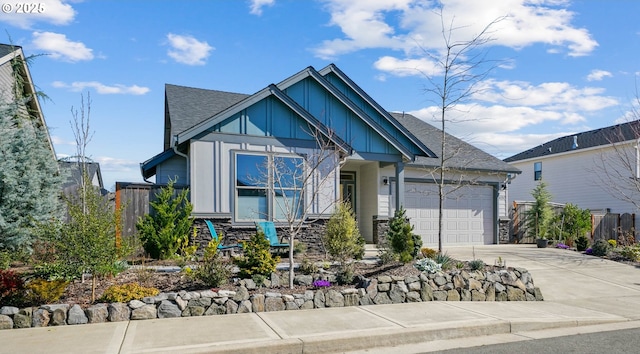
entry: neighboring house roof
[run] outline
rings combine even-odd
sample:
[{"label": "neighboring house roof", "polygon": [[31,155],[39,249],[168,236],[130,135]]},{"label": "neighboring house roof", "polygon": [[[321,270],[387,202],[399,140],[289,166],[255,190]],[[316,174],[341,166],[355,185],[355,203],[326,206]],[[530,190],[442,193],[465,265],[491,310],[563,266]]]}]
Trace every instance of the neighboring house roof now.
[{"label": "neighboring house roof", "polygon": [[[446,166],[460,170],[468,170],[498,172],[515,173],[521,173],[520,170],[501,160],[445,132],[445,138],[446,144],[445,155],[450,157],[446,160]],[[442,131],[428,123],[412,115],[404,113],[389,113],[396,119],[408,130],[428,147],[433,151],[440,152],[442,139]],[[441,156],[434,158],[419,157],[414,163],[410,164],[414,166],[435,167],[439,167],[441,162]]]},{"label": "neighboring house roof", "polygon": [[608,145],[636,139],[640,138],[640,120],[637,120],[629,122],[565,136],[544,143],[533,148],[504,159],[505,162],[511,162],[547,156],[572,151],[578,151],[589,148]]},{"label": "neighboring house roof", "polygon": [[[29,109],[29,113],[36,119],[39,126],[44,127],[46,132],[47,142],[52,153],[52,157],[56,159],[55,152],[40,105],[36,92],[35,86],[31,77],[22,48],[18,46],[4,44],[0,44],[0,67],[7,64],[11,66],[11,61],[16,58],[20,58],[22,64],[20,68],[20,74],[23,78],[24,82],[24,96],[33,97],[28,103]],[[14,77],[8,78],[0,78],[0,89],[3,96],[8,91],[13,96]],[[1,73],[10,72],[10,71],[0,70]],[[8,99],[13,100],[15,97],[11,97]]]},{"label": "neighboring house roof", "polygon": [[251,95],[213,90],[202,89],[175,85],[165,84],[165,133],[164,150],[168,149],[171,145],[171,140],[177,135],[220,112],[225,109],[236,104]]},{"label": "neighboring house roof", "polygon": [[[58,161],[61,172],[66,175],[66,179],[62,185],[63,189],[67,191],[79,185],[82,177],[82,171],[78,162],[74,161]],[[98,162],[87,162],[86,167],[87,173],[92,184],[98,187],[102,190],[104,190],[104,186],[100,166]]]}]

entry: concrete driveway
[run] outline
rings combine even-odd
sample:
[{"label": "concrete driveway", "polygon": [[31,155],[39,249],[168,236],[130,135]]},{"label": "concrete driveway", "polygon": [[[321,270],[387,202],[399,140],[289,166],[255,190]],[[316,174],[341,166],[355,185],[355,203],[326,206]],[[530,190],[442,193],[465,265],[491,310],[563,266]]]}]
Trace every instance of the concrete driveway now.
[{"label": "concrete driveway", "polygon": [[470,260],[474,258],[481,259],[487,264],[494,264],[500,257],[509,266],[527,268],[532,275],[535,285],[541,288],[545,301],[574,306],[621,316],[633,320],[640,320],[640,269],[632,266],[587,255],[574,251],[552,248],[539,249],[534,245],[489,245],[470,247],[452,247],[443,249],[447,253],[458,260]]}]

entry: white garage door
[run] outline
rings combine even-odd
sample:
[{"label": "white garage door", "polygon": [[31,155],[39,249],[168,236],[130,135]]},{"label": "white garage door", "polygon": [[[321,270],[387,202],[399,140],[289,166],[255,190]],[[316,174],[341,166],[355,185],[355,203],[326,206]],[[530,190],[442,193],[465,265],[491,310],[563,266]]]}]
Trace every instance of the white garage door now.
[{"label": "white garage door", "polygon": [[[494,243],[493,200],[493,186],[458,186],[458,190],[447,186],[443,218],[443,246],[450,245],[477,245]],[[405,183],[405,207],[407,215],[414,226],[414,232],[422,237],[424,246],[437,247],[438,243],[438,190],[437,185],[425,183]]]}]

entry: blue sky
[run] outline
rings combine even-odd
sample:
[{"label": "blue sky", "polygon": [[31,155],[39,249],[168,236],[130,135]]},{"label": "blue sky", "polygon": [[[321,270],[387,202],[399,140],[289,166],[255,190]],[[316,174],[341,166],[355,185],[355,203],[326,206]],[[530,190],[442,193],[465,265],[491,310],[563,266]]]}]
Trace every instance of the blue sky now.
[{"label": "blue sky", "polygon": [[[17,3],[5,2],[0,20],[5,30],[4,41],[22,46],[27,55],[46,54],[35,59],[30,69],[35,84],[51,99],[41,103],[58,156],[75,154],[74,138],[70,124],[72,107],[79,109],[82,94],[91,96],[91,130],[96,131],[86,151],[93,160],[100,162],[106,187],[111,189],[116,181],[142,181],[138,164],[163,151],[164,83],[250,94],[282,80],[310,65],[319,69],[333,62],[389,111],[407,111],[435,125],[433,97],[425,93],[430,84],[423,73],[439,81],[441,73],[424,51],[435,53],[442,49],[441,21],[432,11],[437,2],[404,0],[339,0],[135,1],[20,1],[43,5],[41,13],[17,13]],[[467,40],[500,15],[508,17],[493,26],[488,58],[501,62],[478,87],[479,91],[452,114],[449,132],[502,159],[560,136],[615,124],[627,120],[636,93],[640,48],[640,1],[496,0],[443,0],[445,22],[460,28],[453,33],[455,39]]]}]

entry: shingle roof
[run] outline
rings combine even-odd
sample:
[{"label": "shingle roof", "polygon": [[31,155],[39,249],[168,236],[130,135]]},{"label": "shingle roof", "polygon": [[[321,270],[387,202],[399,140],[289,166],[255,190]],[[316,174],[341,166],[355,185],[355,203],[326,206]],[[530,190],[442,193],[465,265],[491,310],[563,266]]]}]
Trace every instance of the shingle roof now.
[{"label": "shingle roof", "polygon": [[3,57],[11,53],[12,53],[19,48],[22,48],[19,46],[13,46],[5,44],[0,44],[0,57]]},{"label": "shingle roof", "polygon": [[[446,162],[449,167],[464,170],[490,171],[495,172],[520,173],[520,170],[501,160],[445,132],[445,141],[447,141],[447,147],[444,154],[449,157]],[[441,162],[440,156],[442,137],[441,130],[422,120],[412,115],[404,113],[391,113],[391,115],[410,131],[415,136],[425,144],[429,149],[437,154],[437,158],[418,157],[412,165],[416,165],[428,167],[438,167]]]},{"label": "shingle roof", "polygon": [[[65,173],[67,177],[62,186],[65,190],[69,187],[78,185],[81,179],[82,173],[79,163],[74,161],[58,161],[59,166],[61,170]],[[87,174],[92,181],[96,175],[97,176],[100,188],[104,188],[103,183],[100,167],[99,163],[95,162],[86,162]]]},{"label": "shingle roof", "polygon": [[[638,139],[640,136],[640,121],[637,120],[629,122],[565,136],[542,144],[533,148],[504,159],[505,162],[511,162],[551,155],[571,151],[578,151],[583,149]],[[574,140],[578,144],[574,148]]]},{"label": "shingle roof", "polygon": [[227,108],[250,96],[251,95],[195,88],[168,84],[165,87],[166,112],[170,120],[170,134],[165,136],[165,150],[168,143],[167,139],[188,129]]}]

